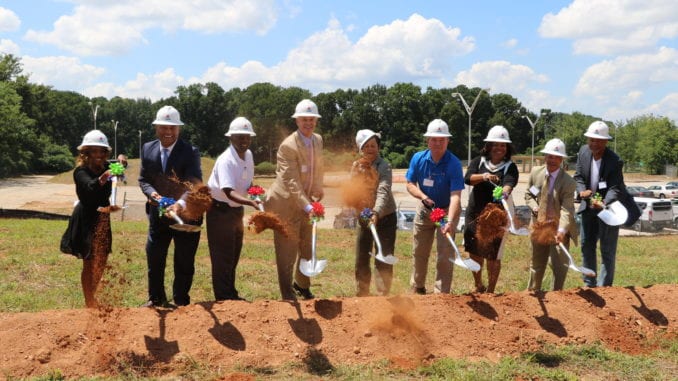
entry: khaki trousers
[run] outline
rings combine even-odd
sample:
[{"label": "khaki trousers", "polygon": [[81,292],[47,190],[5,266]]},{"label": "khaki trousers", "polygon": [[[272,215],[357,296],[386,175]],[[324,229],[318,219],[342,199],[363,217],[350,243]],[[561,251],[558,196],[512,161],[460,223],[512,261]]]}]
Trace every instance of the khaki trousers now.
[{"label": "khaki trousers", "polygon": [[434,293],[450,293],[453,274],[453,265],[450,259],[452,255],[452,248],[450,243],[440,230],[429,218],[430,211],[420,204],[417,208],[416,216],[414,220],[413,237],[413,270],[410,282],[412,286],[418,288],[425,287],[429,259],[435,235],[437,252],[436,261],[436,270],[434,288]]}]

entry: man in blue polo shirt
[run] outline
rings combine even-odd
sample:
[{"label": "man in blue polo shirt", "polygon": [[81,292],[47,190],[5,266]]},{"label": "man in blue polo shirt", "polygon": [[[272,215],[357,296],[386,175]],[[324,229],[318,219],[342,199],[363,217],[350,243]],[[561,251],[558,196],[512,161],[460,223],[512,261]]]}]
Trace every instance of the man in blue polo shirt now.
[{"label": "man in blue polo shirt", "polygon": [[[440,119],[435,119],[429,123],[425,135],[428,149],[416,153],[411,160],[406,176],[408,192],[414,197],[422,201],[417,208],[413,232],[414,267],[410,282],[416,294],[427,294],[425,289],[428,262],[435,234],[436,238],[437,256],[436,263],[436,278],[434,288],[434,293],[450,293],[453,271],[451,259],[452,247],[445,237],[445,233],[450,233],[454,238],[455,231],[461,212],[461,192],[464,187],[463,173],[460,160],[447,150],[450,136],[448,125]],[[435,208],[442,208],[447,212],[448,222],[442,229],[437,229],[436,225],[429,219],[430,212]]]}]

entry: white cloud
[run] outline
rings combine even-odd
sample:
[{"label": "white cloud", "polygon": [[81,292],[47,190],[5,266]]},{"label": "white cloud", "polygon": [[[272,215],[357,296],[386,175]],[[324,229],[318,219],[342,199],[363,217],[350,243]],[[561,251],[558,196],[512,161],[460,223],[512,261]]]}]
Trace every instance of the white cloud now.
[{"label": "white cloud", "polygon": [[600,54],[605,55],[643,50],[656,46],[658,40],[678,37],[678,8],[673,0],[575,0],[567,7],[562,9],[556,14],[548,13],[543,17],[539,30],[541,36],[547,38],[562,38],[574,40],[573,46],[575,54]]},{"label": "white cloud", "polygon": [[514,38],[510,38],[512,39],[507,40],[502,43],[502,46],[506,48],[513,48],[517,46],[518,44],[518,40]]},{"label": "white cloud", "polygon": [[19,55],[20,51],[20,49],[18,45],[11,40],[7,39],[0,39],[0,53],[5,54],[11,54],[17,56]]},{"label": "white cloud", "polygon": [[18,16],[12,11],[6,8],[0,7],[0,32],[9,32],[17,30],[20,26],[21,22]]},{"label": "white cloud", "polygon": [[31,82],[41,84],[52,86],[57,89],[77,91],[91,84],[105,72],[105,69],[91,65],[81,63],[79,59],[74,57],[54,56],[37,58],[29,56],[22,56],[21,58],[24,69],[24,73],[28,74]]},{"label": "white cloud", "polygon": [[463,84],[472,87],[491,87],[493,92],[503,92],[513,94],[527,89],[529,85],[545,83],[550,79],[545,75],[535,73],[530,67],[523,65],[512,64],[506,61],[488,61],[474,64],[470,70],[459,72],[455,78],[456,84]]},{"label": "white cloud", "polygon": [[626,56],[621,56],[611,60],[606,60],[588,67],[580,78],[575,89],[575,96],[591,96],[604,103],[618,100],[613,97],[621,92],[641,91],[656,86],[678,81],[678,50],[670,48],[661,47],[655,53]]},{"label": "white cloud", "polygon": [[221,62],[207,70],[202,79],[216,82],[225,87],[242,86],[261,81],[269,81],[285,86],[303,86],[315,91],[333,90],[339,87],[363,87],[376,82],[383,83],[405,82],[444,77],[450,69],[453,57],[467,54],[474,49],[474,42],[472,37],[461,37],[460,29],[447,27],[437,19],[427,19],[415,13],[406,20],[396,20],[389,24],[370,28],[356,43],[352,43],[337,19],[331,19],[326,29],[310,36],[289,52],[285,60],[269,68],[256,61],[249,61],[239,67],[233,67]]},{"label": "white cloud", "polygon": [[177,87],[181,85],[185,86],[197,81],[193,79],[187,80],[183,77],[177,74],[173,68],[168,68],[162,71],[149,75],[138,73],[135,79],[128,81],[121,86],[110,83],[100,83],[88,87],[83,90],[83,94],[89,97],[103,96],[109,98],[116,96],[133,99],[142,98],[147,98],[155,100],[172,96]]},{"label": "white cloud", "polygon": [[144,33],[148,30],[157,28],[170,32],[178,30],[188,30],[209,33],[230,32],[248,30],[253,30],[260,34],[265,33],[276,24],[275,0],[223,1],[199,0],[188,1],[178,0],[145,0],[141,6],[137,0],[125,0],[112,2],[104,1],[95,2],[80,0],[72,15],[62,16],[54,22],[54,28],[50,31],[29,30],[25,35],[26,40],[41,43],[50,44],[79,55],[97,55],[101,56],[122,54],[135,46],[148,43]]}]

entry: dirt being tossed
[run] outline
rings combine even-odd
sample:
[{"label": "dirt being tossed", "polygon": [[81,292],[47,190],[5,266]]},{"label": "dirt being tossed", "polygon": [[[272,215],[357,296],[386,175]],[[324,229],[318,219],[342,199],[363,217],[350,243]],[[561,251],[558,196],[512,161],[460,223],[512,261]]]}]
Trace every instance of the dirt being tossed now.
[{"label": "dirt being tossed", "polygon": [[656,349],[653,338],[660,337],[676,340],[678,313],[678,287],[674,285],[657,285],[649,287],[617,287],[569,290],[536,294],[518,292],[499,295],[482,294],[406,296],[320,299],[295,303],[268,300],[211,302],[195,304],[173,310],[148,308],[55,310],[32,313],[0,313],[0,368],[6,377],[25,377],[43,375],[57,368],[65,378],[100,375],[116,375],[131,368],[145,376],[176,375],[187,361],[217,365],[225,369],[248,367],[274,367],[289,363],[321,360],[330,365],[371,363],[386,359],[392,367],[408,369],[446,357],[496,361],[503,357],[539,349],[544,343],[569,344],[601,343],[611,349],[631,354],[645,353]]}]

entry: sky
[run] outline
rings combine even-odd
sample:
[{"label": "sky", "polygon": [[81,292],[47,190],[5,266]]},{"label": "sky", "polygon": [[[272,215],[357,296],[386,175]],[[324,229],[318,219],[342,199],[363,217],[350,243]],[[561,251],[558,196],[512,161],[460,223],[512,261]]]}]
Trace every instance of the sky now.
[{"label": "sky", "polygon": [[93,97],[149,98],[154,101],[172,95],[177,86],[213,82],[227,90],[266,81],[283,87],[296,86],[318,93],[350,88],[362,89],[375,84],[414,83],[424,89],[458,86],[489,88],[490,94],[509,93],[536,115],[542,109],[568,113],[579,112],[616,122],[647,114],[678,119],[678,3],[674,0],[484,0],[480,1],[434,0],[409,1],[405,0],[79,0],[0,0],[0,52],[18,56],[31,81]]}]

